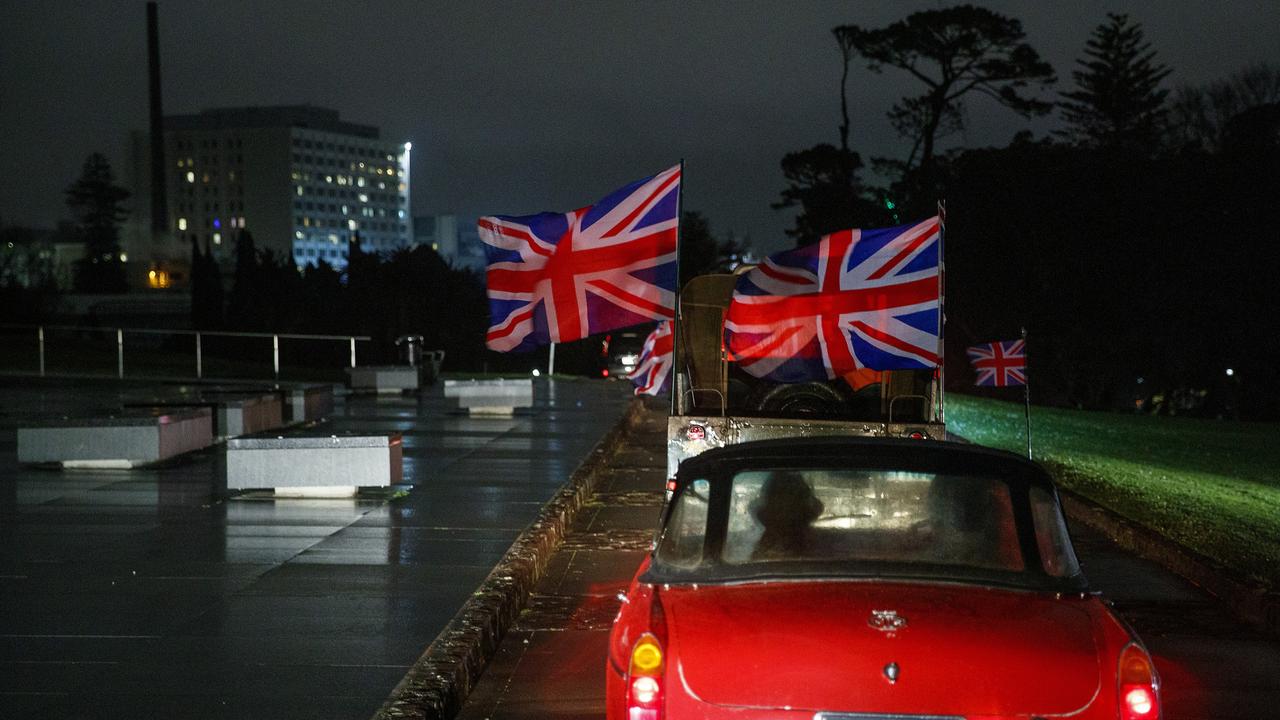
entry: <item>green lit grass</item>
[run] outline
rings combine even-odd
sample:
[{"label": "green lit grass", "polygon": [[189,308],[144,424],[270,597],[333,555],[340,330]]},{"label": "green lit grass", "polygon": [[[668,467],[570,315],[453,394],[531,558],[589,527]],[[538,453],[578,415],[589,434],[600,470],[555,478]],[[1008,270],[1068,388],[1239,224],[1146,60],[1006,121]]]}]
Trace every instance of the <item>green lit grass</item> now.
[{"label": "green lit grass", "polygon": [[[1271,424],[1143,416],[1032,407],[1034,458],[1044,464],[1062,485],[1211,558],[1275,587],[1280,586],[1280,457],[1279,426]],[[947,400],[948,429],[981,444],[1025,454],[1025,423],[1022,404],[949,394]]]}]

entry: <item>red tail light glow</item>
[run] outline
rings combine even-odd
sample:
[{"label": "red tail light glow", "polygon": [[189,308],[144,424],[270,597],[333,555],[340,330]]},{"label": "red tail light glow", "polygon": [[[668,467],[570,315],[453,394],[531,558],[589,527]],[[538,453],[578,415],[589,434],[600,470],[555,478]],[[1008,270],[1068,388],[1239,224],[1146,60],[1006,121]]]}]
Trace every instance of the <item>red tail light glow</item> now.
[{"label": "red tail light glow", "polygon": [[651,633],[646,633],[641,636],[633,647],[628,675],[626,704],[628,720],[661,720],[663,715],[663,672],[665,665],[664,653],[657,637]]},{"label": "red tail light glow", "polygon": [[1119,664],[1119,691],[1121,720],[1156,720],[1161,717],[1158,693],[1159,684],[1150,656],[1137,644],[1130,644],[1121,653]]},{"label": "red tail light glow", "polygon": [[601,370],[601,376],[605,378],[609,377],[610,374],[608,369],[606,368]]}]

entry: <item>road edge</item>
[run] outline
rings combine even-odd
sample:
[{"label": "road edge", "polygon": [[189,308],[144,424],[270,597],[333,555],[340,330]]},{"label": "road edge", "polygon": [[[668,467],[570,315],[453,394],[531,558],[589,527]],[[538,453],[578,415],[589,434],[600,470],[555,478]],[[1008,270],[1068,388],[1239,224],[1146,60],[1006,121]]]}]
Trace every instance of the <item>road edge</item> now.
[{"label": "road edge", "polygon": [[608,458],[639,423],[646,407],[640,398],[633,398],[623,415],[573,472],[569,479],[543,507],[537,518],[520,534],[496,566],[448,624],[430,644],[372,718],[376,720],[397,720],[401,718],[448,720],[457,714],[508,630],[527,603],[534,585],[545,573],[550,557],[559,546],[581,507],[592,494]]},{"label": "road edge", "polygon": [[1274,637],[1280,637],[1280,594],[1251,581],[1225,565],[1200,554],[1153,530],[1143,526],[1073,491],[1063,489],[1060,483],[1058,488],[1064,509],[1071,521],[1078,522],[1101,533],[1127,551],[1159,564],[1222,601],[1240,619]]}]

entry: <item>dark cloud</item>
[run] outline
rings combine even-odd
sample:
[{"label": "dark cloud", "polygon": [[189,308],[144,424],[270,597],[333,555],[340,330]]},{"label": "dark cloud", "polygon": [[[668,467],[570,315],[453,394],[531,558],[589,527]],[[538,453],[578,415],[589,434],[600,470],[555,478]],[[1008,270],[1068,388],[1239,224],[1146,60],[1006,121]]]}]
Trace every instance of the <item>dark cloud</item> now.
[{"label": "dark cloud", "polygon": [[[839,64],[829,29],[842,22],[878,26],[935,3],[649,3],[197,2],[170,0],[160,3],[166,113],[193,112],[211,106],[307,102],[337,108],[347,119],[381,126],[386,137],[414,141],[414,212],[525,212],[576,207],[637,176],[686,159],[686,206],[706,212],[717,229],[732,229],[766,247],[780,243],[789,218],[769,207],[783,184],[777,161],[786,151],[837,139]],[[0,221],[46,225],[65,215],[61,194],[88,152],[105,149],[124,173],[127,132],[146,127],[144,3],[39,2],[6,4],[0,15],[0,118]],[[1091,29],[1110,11],[1128,12],[1143,24],[1161,59],[1175,69],[1171,82],[1200,82],[1225,75],[1251,61],[1280,59],[1280,4],[1272,2],[1192,2],[1122,3],[1085,0],[1070,3],[996,2],[986,6],[1023,20],[1030,40],[1054,65],[1064,83]],[[893,72],[877,75],[858,67],[851,73],[852,145],[866,156],[905,154],[883,115],[896,97],[916,87]],[[977,100],[969,109],[970,128],[958,143],[1002,143],[1026,123]]]}]

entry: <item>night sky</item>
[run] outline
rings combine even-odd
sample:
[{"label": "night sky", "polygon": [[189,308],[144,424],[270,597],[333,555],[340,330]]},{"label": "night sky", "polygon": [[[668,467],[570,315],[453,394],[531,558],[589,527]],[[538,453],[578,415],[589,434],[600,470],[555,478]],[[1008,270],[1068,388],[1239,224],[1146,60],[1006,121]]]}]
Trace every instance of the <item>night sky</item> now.
[{"label": "night sky", "polygon": [[[413,141],[413,213],[522,213],[576,208],[631,180],[686,159],[685,207],[707,213],[716,231],[731,229],[765,251],[784,244],[789,215],[769,208],[784,184],[778,162],[784,153],[822,142],[837,143],[839,55],[829,29],[847,22],[876,28],[937,3],[613,3],[236,2],[164,0],[159,3],[166,115],[218,106],[309,103],[338,109],[346,120],[381,126],[384,138]],[[67,214],[62,195],[88,152],[105,151],[123,175],[128,130],[147,128],[145,13],[144,2],[6,2],[0,10],[0,223],[50,227]],[[1169,85],[1217,80],[1252,61],[1280,61],[1280,3],[1276,2],[986,2],[984,6],[1022,20],[1030,43],[1056,68],[1062,90],[1090,32],[1111,11],[1128,12],[1142,24],[1161,60],[1174,69]],[[876,75],[857,64],[850,72],[851,146],[865,156],[905,156],[910,144],[897,139],[884,114],[896,98],[921,87],[895,71]],[[951,141],[967,145],[1004,144],[1018,129],[1050,130],[1053,120],[1030,123],[980,98],[969,102],[969,131]]]}]

